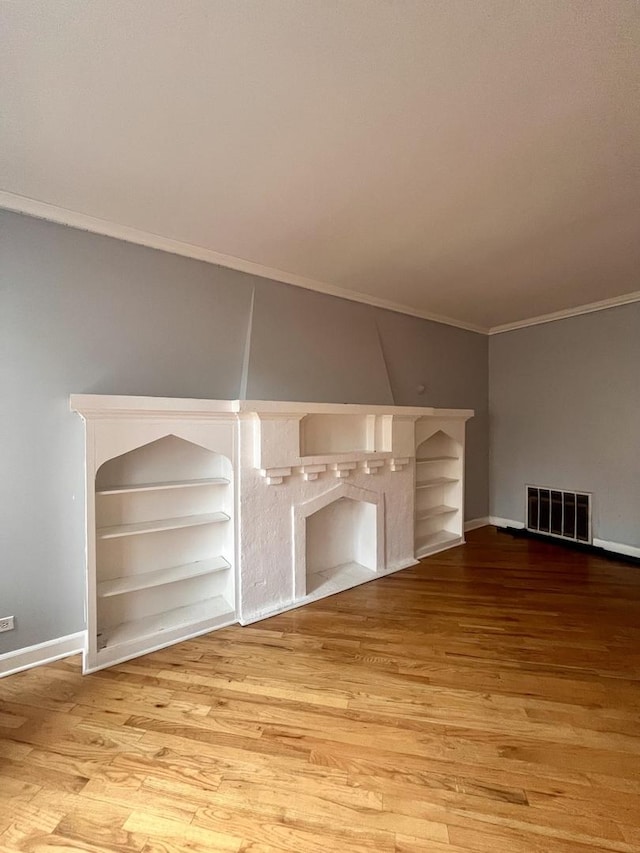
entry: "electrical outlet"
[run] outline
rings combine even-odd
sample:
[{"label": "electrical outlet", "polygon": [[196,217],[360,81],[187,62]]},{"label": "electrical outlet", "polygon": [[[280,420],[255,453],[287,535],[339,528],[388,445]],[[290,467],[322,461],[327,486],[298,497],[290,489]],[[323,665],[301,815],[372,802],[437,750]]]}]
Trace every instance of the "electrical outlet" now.
[{"label": "electrical outlet", "polygon": [[0,617],[0,632],[4,632],[9,631],[14,629],[14,616],[9,616],[7,617]]}]

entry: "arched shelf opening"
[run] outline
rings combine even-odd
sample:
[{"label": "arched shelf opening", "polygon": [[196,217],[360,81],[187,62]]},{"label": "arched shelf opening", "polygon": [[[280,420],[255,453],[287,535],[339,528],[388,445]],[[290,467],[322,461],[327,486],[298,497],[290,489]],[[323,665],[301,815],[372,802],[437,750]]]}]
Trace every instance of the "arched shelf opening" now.
[{"label": "arched shelf opening", "polygon": [[229,458],[174,435],[170,434],[109,460],[101,465],[95,476],[97,643],[98,650],[112,650],[147,641],[170,631],[187,631],[190,625],[231,619],[235,613],[233,495],[233,469]]},{"label": "arched shelf opening", "polygon": [[462,540],[462,446],[450,436],[439,430],[419,445],[416,452],[415,507],[415,555],[420,558]]}]

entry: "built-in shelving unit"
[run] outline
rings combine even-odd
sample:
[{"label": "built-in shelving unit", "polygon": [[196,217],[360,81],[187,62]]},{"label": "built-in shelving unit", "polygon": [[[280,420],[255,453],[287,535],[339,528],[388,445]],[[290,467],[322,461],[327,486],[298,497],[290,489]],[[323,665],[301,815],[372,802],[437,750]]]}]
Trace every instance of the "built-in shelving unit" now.
[{"label": "built-in shelving unit", "polygon": [[97,471],[95,479],[95,542],[96,554],[95,603],[96,659],[93,668],[149,650],[235,620],[235,606],[232,465],[228,458],[171,434],[106,461]]},{"label": "built-in shelving unit", "polygon": [[71,395],[71,407],[85,422],[86,518],[86,639],[83,672],[92,672],[238,622],[245,625],[414,565],[417,559],[463,542],[463,473],[466,420],[474,414],[469,410],[349,404],[82,395]]},{"label": "built-in shelving unit", "polygon": [[462,471],[461,448],[455,440],[440,430],[419,445],[416,456],[415,507],[415,545],[416,557],[422,557],[451,546],[462,540],[462,514],[461,510],[462,490]]}]

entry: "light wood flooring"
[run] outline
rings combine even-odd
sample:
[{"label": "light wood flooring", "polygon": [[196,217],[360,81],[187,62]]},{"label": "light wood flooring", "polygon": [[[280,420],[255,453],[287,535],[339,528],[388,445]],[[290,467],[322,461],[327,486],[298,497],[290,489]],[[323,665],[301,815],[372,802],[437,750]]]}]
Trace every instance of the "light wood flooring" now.
[{"label": "light wood flooring", "polygon": [[37,852],[78,850],[159,853],[228,851],[320,853],[575,853],[640,852],[640,568],[506,536],[488,528],[469,533],[467,545],[427,559],[417,567],[246,628],[232,627],[83,679],[76,658],[0,680],[0,849]]}]

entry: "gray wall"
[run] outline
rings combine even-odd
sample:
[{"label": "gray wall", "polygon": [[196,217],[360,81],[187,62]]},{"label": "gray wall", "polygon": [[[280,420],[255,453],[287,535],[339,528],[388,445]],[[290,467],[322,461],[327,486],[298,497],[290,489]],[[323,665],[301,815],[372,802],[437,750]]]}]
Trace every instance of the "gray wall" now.
[{"label": "gray wall", "polygon": [[490,453],[491,515],[525,522],[524,483],[593,492],[593,537],[619,543],[640,546],[640,303],[627,305],[490,337],[490,393],[491,449]]},{"label": "gray wall", "polygon": [[16,631],[0,635],[0,654],[71,633],[83,628],[84,531],[83,526],[83,432],[80,418],[67,410],[71,392],[213,398],[241,397],[246,336],[251,317],[250,349],[244,379],[246,398],[430,405],[476,408],[477,417],[468,423],[469,448],[466,517],[481,517],[488,513],[487,338],[480,335],[331,297],[7,212],[0,213],[0,376],[1,412],[0,531],[0,616],[16,614]]}]

